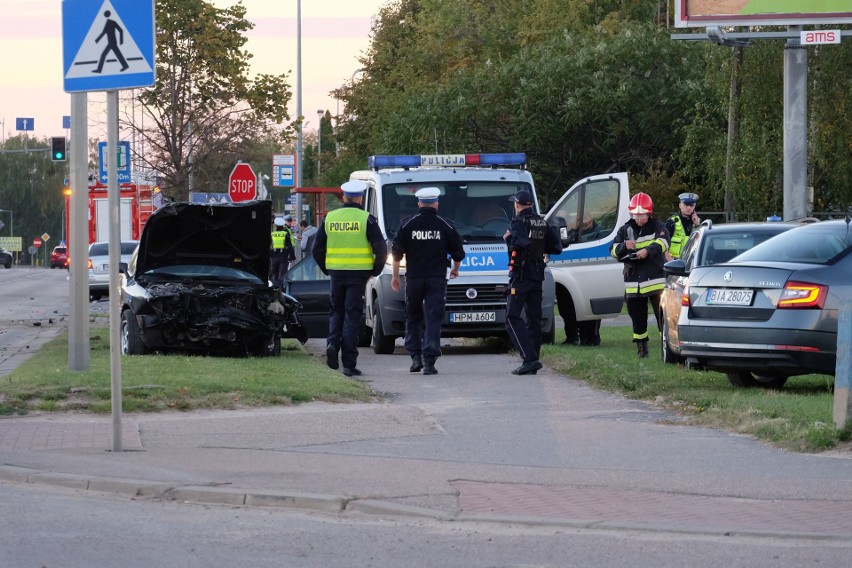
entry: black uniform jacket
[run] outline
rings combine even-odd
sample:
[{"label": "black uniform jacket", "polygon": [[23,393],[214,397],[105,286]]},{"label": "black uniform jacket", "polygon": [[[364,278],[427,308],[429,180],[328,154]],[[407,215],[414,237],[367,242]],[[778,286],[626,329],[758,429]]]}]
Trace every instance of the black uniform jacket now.
[{"label": "black uniform jacket", "polygon": [[557,229],[549,224],[530,207],[520,211],[513,219],[509,230],[510,234],[504,239],[508,246],[510,251],[517,250],[517,254],[522,257],[521,280],[543,281],[545,265],[544,254],[560,254],[563,250]]},{"label": "black uniform jacket", "polygon": [[392,243],[391,251],[395,260],[401,261],[404,254],[406,258],[406,277],[410,279],[437,277],[445,277],[448,264],[447,255],[459,263],[465,256],[463,242],[452,221],[440,216],[435,208],[421,207],[418,213],[403,221]]}]

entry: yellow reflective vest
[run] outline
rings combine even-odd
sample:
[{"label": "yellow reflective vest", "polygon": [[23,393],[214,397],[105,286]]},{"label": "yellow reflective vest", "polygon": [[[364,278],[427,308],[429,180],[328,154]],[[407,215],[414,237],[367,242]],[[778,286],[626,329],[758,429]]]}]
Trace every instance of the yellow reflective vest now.
[{"label": "yellow reflective vest", "polygon": [[669,252],[673,258],[680,258],[681,251],[688,238],[680,215],[676,214],[670,218],[674,223],[674,230],[670,237],[670,243]]},{"label": "yellow reflective vest", "polygon": [[367,223],[369,215],[366,211],[355,207],[345,207],[331,212],[325,217],[324,228],[327,235],[326,268],[330,270],[373,270],[375,258],[371,244],[367,237]]},{"label": "yellow reflective vest", "polygon": [[290,231],[286,228],[279,231],[274,231],[271,233],[272,241],[272,250],[284,250],[288,239],[292,241],[290,235]]}]

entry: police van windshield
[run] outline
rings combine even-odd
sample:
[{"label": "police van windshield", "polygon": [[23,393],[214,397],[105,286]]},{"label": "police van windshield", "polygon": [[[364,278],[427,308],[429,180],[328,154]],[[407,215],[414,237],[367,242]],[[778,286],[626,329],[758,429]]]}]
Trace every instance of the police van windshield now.
[{"label": "police van windshield", "polygon": [[453,221],[459,233],[465,241],[480,241],[501,240],[514,214],[514,207],[510,198],[519,190],[533,191],[529,184],[514,182],[472,181],[470,182],[434,182],[391,184],[383,186],[383,207],[384,225],[390,239],[394,237],[402,220],[417,213],[418,207],[415,192],[424,187],[438,187],[440,191],[438,211],[440,215]]}]

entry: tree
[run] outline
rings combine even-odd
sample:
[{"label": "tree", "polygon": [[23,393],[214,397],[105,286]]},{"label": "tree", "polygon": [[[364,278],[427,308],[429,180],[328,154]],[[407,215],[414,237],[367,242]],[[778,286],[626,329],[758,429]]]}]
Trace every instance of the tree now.
[{"label": "tree", "polygon": [[[245,19],[246,9],[240,4],[221,9],[204,0],[157,0],[157,54],[156,85],[142,91],[138,98],[148,117],[144,129],[137,128],[145,143],[147,165],[159,174],[161,187],[167,196],[181,200],[187,199],[191,179],[194,187],[204,187],[206,191],[225,191],[227,175],[239,158],[246,161],[253,149],[284,146],[292,136],[292,126],[282,130],[274,126],[289,120],[286,108],[291,96],[285,75],[259,75],[253,80],[248,78],[250,54],[243,49],[246,39],[243,34],[254,26]],[[270,161],[268,153],[263,162]]]}]

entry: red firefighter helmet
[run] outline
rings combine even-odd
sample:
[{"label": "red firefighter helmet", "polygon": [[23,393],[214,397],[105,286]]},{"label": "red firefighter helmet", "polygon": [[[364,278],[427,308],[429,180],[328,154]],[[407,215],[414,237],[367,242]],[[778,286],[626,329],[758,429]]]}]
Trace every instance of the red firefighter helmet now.
[{"label": "red firefighter helmet", "polygon": [[651,197],[647,193],[640,192],[632,197],[629,204],[629,210],[630,214],[651,214],[653,211],[653,205]]}]

